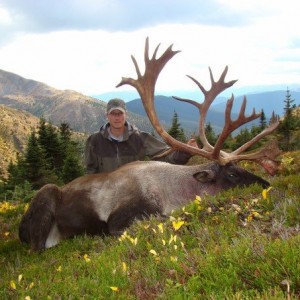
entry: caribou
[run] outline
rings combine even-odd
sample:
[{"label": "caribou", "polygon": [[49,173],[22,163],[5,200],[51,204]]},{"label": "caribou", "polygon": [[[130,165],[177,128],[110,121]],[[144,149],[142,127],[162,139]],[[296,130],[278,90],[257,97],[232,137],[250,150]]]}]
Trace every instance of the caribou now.
[{"label": "caribou", "polygon": [[57,245],[60,241],[82,234],[105,236],[106,235],[119,235],[136,220],[147,218],[151,215],[166,216],[194,199],[196,195],[200,196],[206,194],[214,195],[221,191],[240,186],[246,186],[256,183],[265,188],[270,184],[262,178],[239,167],[236,163],[243,160],[249,160],[259,163],[270,175],[275,175],[279,164],[276,158],[280,153],[276,144],[267,144],[255,152],[243,153],[250,147],[274,131],[280,123],[272,124],[248,142],[232,152],[226,152],[222,147],[227,137],[236,129],[260,116],[254,109],[251,115],[245,116],[246,100],[245,97],[237,119],[232,121],[231,112],[234,99],[233,95],[227,102],[225,114],[225,125],[215,144],[211,145],[205,135],[205,121],[208,110],[214,100],[220,93],[234,84],[236,80],[224,82],[229,67],[225,68],[219,79],[215,81],[210,67],[211,88],[207,90],[193,77],[187,76],[197,84],[204,96],[203,102],[175,97],[174,98],[194,105],[199,111],[199,135],[202,147],[194,147],[178,141],[169,135],[161,124],[156,114],[154,104],[155,86],[158,76],[166,64],[178,51],[173,51],[171,44],[158,59],[157,54],[160,45],[157,46],[151,59],[149,55],[149,41],[147,37],[144,52],[145,70],[142,76],[135,57],[131,56],[137,75],[137,79],[123,77],[117,87],[127,84],[133,86],[138,92],[148,116],[154,128],[170,147],[170,151],[179,150],[204,157],[212,161],[205,164],[180,166],[158,161],[139,161],[127,164],[112,172],[104,174],[95,174],[82,176],[61,187],[52,184],[48,184],[41,188],[32,200],[19,225],[19,237],[22,242],[29,243],[32,251],[39,251]]}]

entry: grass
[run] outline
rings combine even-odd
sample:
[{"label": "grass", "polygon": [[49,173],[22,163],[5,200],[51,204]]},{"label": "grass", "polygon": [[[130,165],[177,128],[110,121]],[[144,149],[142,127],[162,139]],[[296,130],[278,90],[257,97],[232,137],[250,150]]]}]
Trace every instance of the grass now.
[{"label": "grass", "polygon": [[65,241],[55,247],[39,253],[32,253],[27,246],[18,241],[17,232],[18,224],[26,206],[22,201],[8,202],[0,202],[0,299],[7,299],[241,299],[300,299],[300,203],[299,199],[300,189],[298,153],[289,153],[286,157],[292,158],[283,167],[279,175],[272,179],[272,189],[263,191],[258,186],[228,191],[214,197],[210,196],[192,199],[191,204],[174,212],[170,218],[163,220],[155,218],[134,224],[119,238],[109,237],[103,238],[83,236]]}]

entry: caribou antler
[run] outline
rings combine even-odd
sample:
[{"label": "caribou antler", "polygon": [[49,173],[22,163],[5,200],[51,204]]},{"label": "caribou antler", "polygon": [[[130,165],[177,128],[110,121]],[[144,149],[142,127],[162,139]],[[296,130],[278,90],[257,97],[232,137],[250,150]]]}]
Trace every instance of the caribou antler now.
[{"label": "caribou antler", "polygon": [[144,57],[145,65],[145,73],[142,75],[135,58],[131,56],[135,67],[138,79],[127,78],[123,77],[117,87],[128,84],[136,88],[142,100],[146,112],[153,126],[161,137],[171,146],[173,150],[179,150],[187,152],[193,155],[198,155],[216,161],[222,165],[224,165],[232,161],[251,160],[255,161],[261,164],[270,174],[274,175],[278,167],[278,163],[274,160],[280,153],[277,145],[268,146],[256,152],[242,155],[243,152],[256,143],[262,138],[274,131],[278,127],[279,122],[274,123],[248,142],[230,154],[221,149],[227,137],[236,129],[244,124],[260,117],[255,111],[249,116],[245,116],[246,100],[245,97],[238,116],[236,120],[231,120],[231,113],[234,99],[233,95],[227,102],[225,116],[225,125],[214,147],[209,143],[205,134],[205,121],[209,107],[215,99],[220,93],[234,84],[237,80],[225,82],[225,79],[228,69],[227,65],[217,82],[214,79],[211,69],[209,68],[211,82],[211,86],[210,90],[206,90],[197,80],[190,76],[187,76],[196,83],[204,95],[204,99],[203,103],[199,103],[193,100],[173,97],[178,100],[190,103],[198,108],[200,113],[199,128],[199,133],[200,139],[203,145],[201,149],[178,141],[169,135],[161,125],[156,113],[154,105],[154,99],[155,85],[158,77],[165,64],[176,54],[181,51],[173,51],[171,44],[159,58],[155,58],[160,45],[157,46],[151,59],[149,57],[149,41],[147,37],[146,41]]}]

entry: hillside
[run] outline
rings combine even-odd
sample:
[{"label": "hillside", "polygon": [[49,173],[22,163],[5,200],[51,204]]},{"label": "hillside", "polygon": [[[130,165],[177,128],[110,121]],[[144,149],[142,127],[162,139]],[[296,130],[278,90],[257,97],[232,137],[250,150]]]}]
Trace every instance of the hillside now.
[{"label": "hillside", "polygon": [[[74,131],[90,133],[99,130],[100,125],[106,122],[106,117],[105,113],[106,107],[106,103],[102,101],[71,90],[57,90],[43,83],[27,79],[12,73],[0,70],[0,104],[28,111],[37,117],[43,117],[47,120],[52,122],[55,126],[63,122],[67,122]],[[137,115],[129,113],[129,121],[135,124],[143,130],[148,130],[152,128],[149,122]]]},{"label": "hillside", "polygon": [[17,153],[23,151],[26,145],[29,134],[30,135],[31,131],[37,128],[39,123],[39,118],[38,118],[27,112],[21,110],[15,109],[2,105],[0,105],[0,170],[5,176],[7,167],[10,161],[15,161]]}]

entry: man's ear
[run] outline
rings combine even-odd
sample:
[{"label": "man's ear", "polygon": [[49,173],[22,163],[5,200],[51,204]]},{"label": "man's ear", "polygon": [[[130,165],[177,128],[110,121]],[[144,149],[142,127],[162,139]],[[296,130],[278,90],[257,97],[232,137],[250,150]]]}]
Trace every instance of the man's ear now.
[{"label": "man's ear", "polygon": [[193,175],[196,180],[203,183],[212,182],[215,178],[215,173],[211,170],[203,170]]}]

